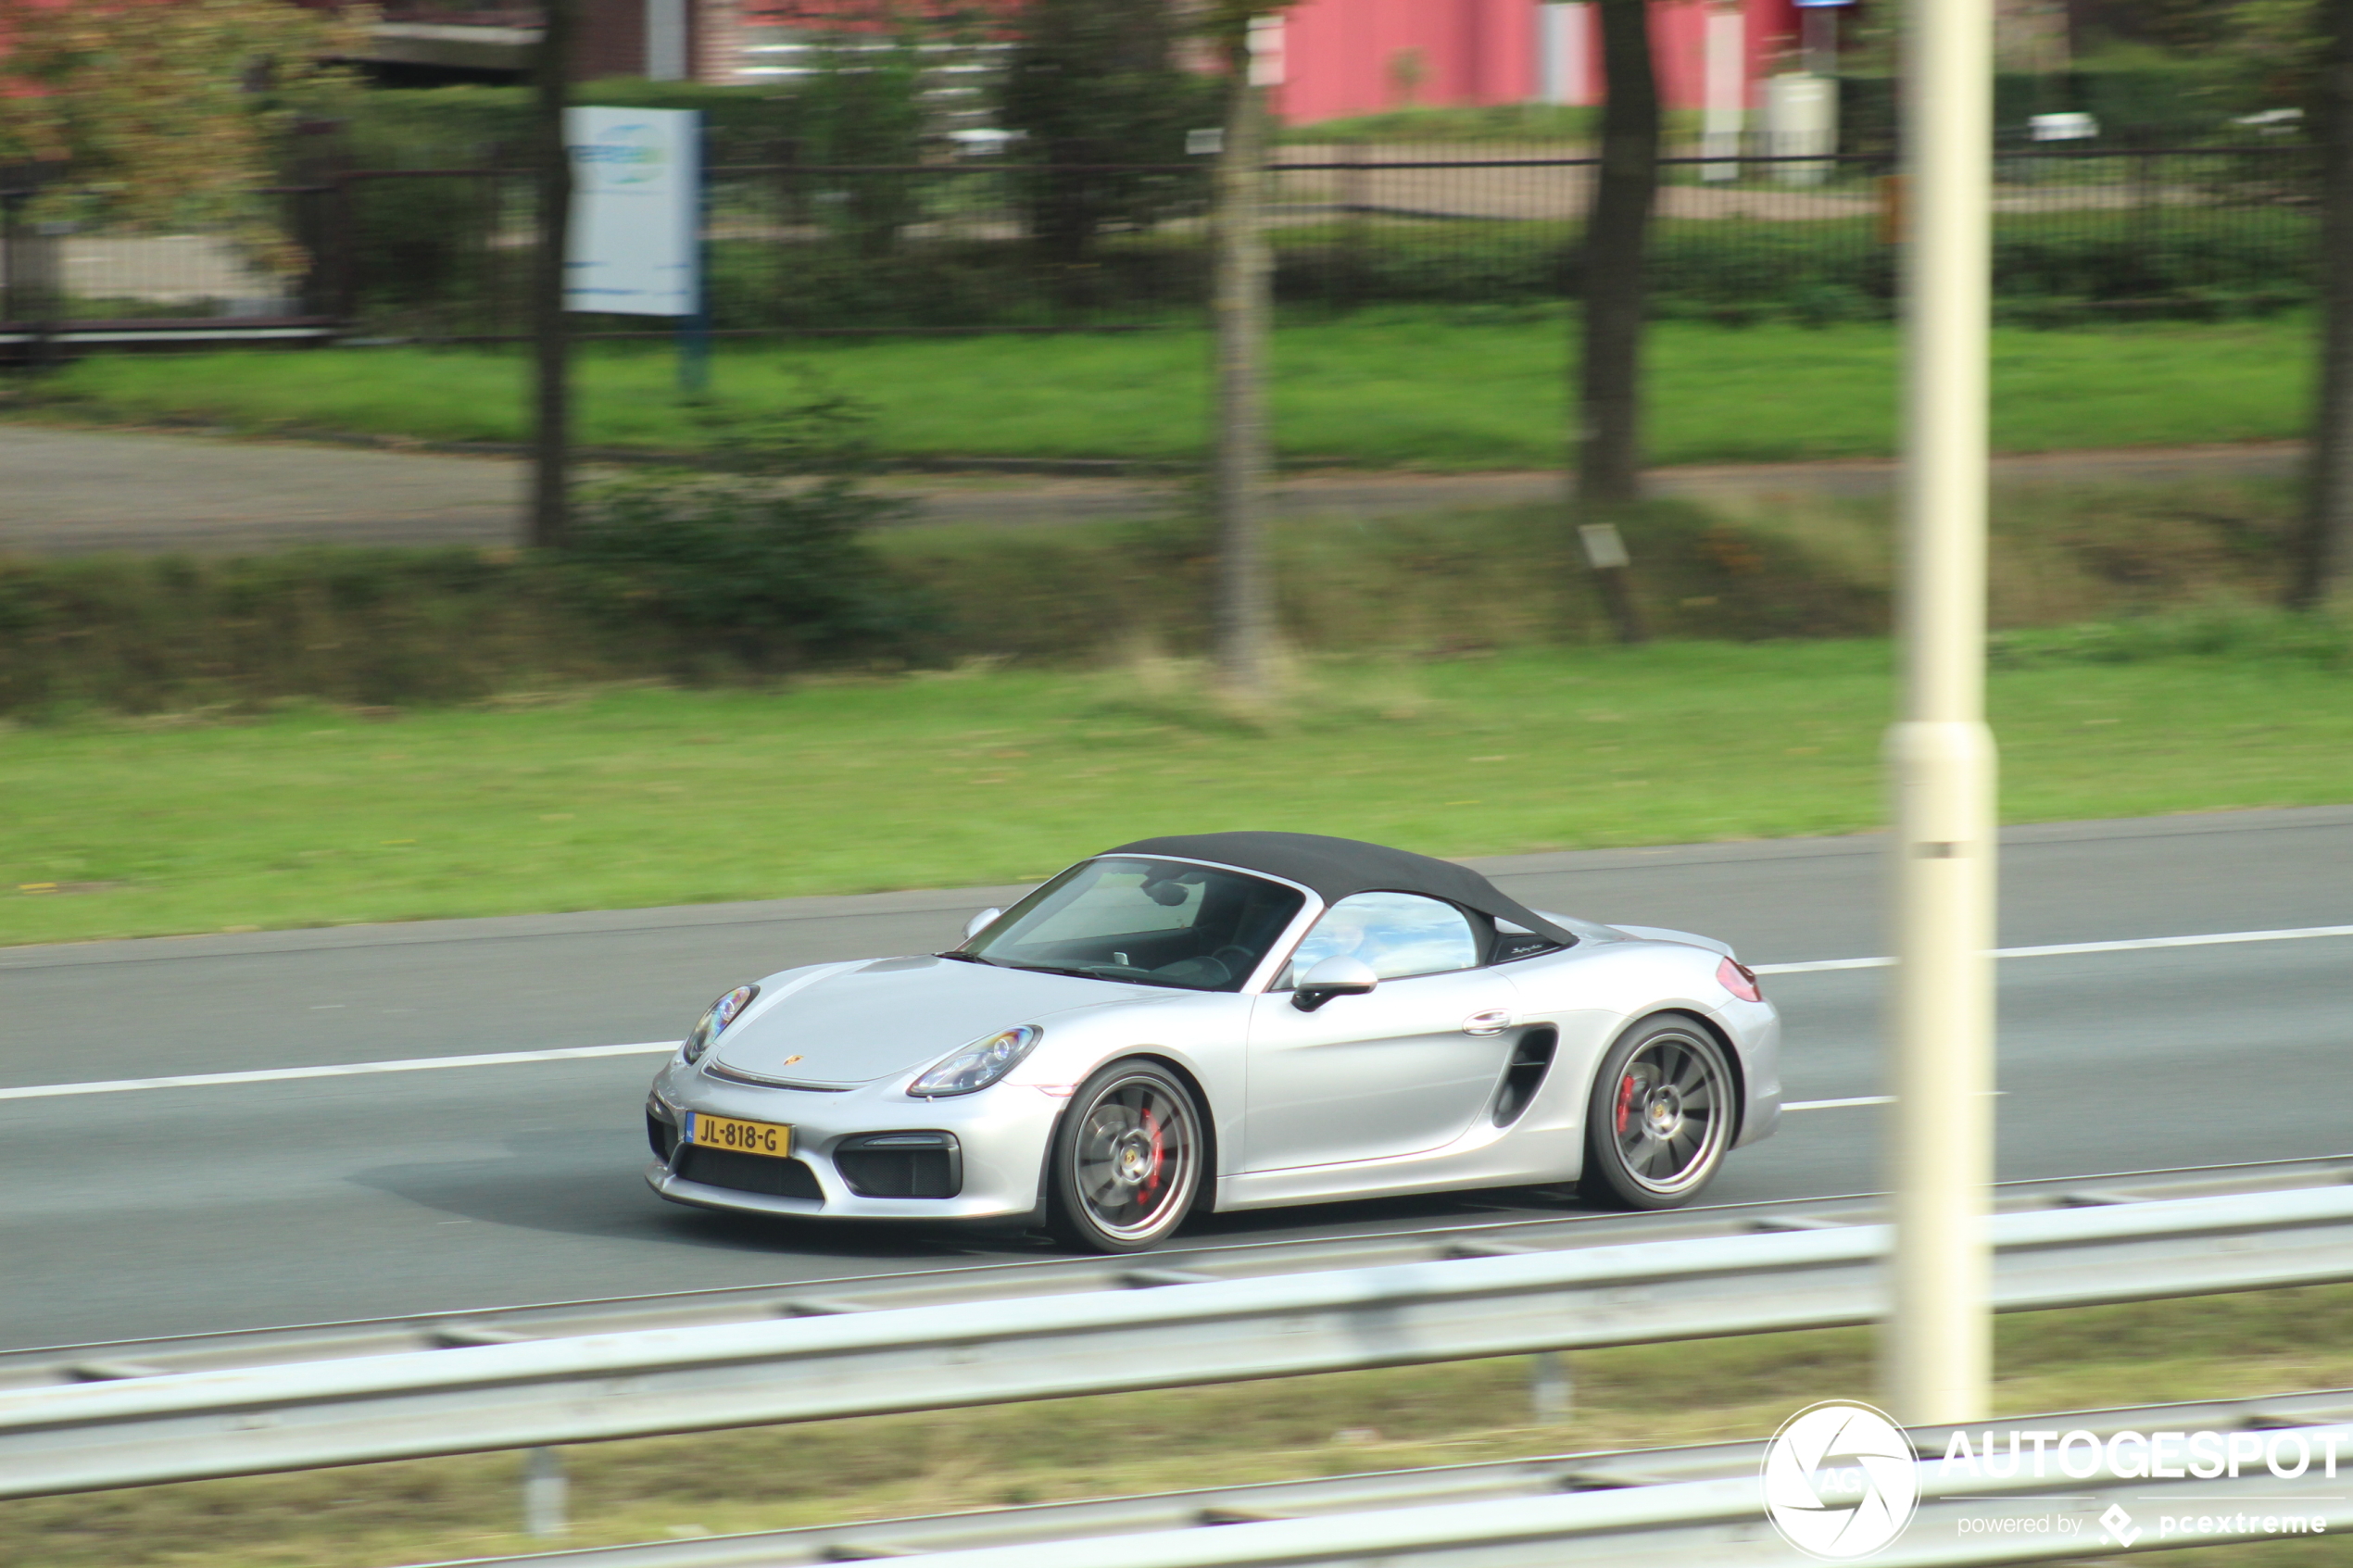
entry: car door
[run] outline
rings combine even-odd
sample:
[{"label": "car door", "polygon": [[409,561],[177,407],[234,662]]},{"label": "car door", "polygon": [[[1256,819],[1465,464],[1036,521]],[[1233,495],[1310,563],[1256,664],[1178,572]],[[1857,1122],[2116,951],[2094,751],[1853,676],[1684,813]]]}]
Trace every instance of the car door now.
[{"label": "car door", "polygon": [[[1510,978],[1497,970],[1478,967],[1479,945],[1468,917],[1444,901],[1412,895],[1375,892],[1340,900],[1310,930],[1277,986],[1252,1000],[1242,1159],[1247,1171],[1271,1171],[1417,1153],[1452,1142],[1486,1111],[1505,1066],[1519,999]],[[1369,995],[1334,997],[1312,1012],[1298,1010],[1290,983],[1337,952],[1362,958],[1382,979]]]}]

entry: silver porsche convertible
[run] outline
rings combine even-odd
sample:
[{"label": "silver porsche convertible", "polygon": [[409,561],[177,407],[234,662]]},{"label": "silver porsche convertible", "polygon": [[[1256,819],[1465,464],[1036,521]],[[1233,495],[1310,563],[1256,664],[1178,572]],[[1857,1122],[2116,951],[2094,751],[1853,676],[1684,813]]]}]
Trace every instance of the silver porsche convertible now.
[{"label": "silver porsche convertible", "polygon": [[1080,862],[1007,909],[979,912],[950,951],[794,968],[732,989],[707,1010],[655,1080],[646,1108],[654,1191],[681,1204],[778,1215],[1043,1225],[1077,1248],[1124,1252],[1154,1246],[1195,1212],[1574,1179],[1581,1196],[1614,1206],[1657,1210],[1691,1200],[1734,1147],[1768,1135],[1780,1117],[1779,1018],[1725,944],[1676,931],[1604,925],[1525,909],[1466,867],[1366,843],[1292,833],[1229,833],[1142,840]]}]

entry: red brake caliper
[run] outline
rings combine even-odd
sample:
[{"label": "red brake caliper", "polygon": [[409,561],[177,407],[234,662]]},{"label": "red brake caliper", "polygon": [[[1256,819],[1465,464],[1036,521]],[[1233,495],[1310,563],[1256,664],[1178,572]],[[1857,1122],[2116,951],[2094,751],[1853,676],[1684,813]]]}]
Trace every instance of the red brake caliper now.
[{"label": "red brake caliper", "polygon": [[1637,1086],[1634,1075],[1629,1074],[1622,1078],[1615,1114],[1616,1131],[1620,1136],[1626,1132],[1631,1114],[1632,1102]]},{"label": "red brake caliper", "polygon": [[1152,1158],[1151,1169],[1139,1185],[1140,1190],[1147,1194],[1155,1192],[1165,1162],[1164,1139],[1159,1123],[1147,1107],[1140,1113],[1146,1129],[1151,1139]]}]

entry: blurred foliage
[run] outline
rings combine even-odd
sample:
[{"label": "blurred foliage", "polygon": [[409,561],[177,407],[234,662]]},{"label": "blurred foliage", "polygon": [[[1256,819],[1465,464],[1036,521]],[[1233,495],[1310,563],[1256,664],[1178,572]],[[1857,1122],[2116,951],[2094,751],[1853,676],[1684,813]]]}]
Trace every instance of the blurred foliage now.
[{"label": "blurred foliage", "polygon": [[[1277,140],[1295,144],[1340,144],[1584,141],[1598,133],[1600,109],[1592,107],[1524,104],[1482,106],[1417,106],[1287,126]],[[1700,118],[1695,114],[1676,114],[1667,120],[1671,132],[1697,130]]]},{"label": "blurred foliage", "polygon": [[297,247],[279,233],[255,187],[269,184],[285,134],[297,120],[349,95],[348,74],[321,62],[357,53],[371,15],[364,6],[339,13],[297,8],[275,0],[0,0],[0,165],[52,164],[71,169],[40,200],[43,214],[55,219],[100,219],[151,227],[222,226],[246,242],[263,270],[291,274],[304,264]]},{"label": "blurred foliage", "polygon": [[1011,44],[999,88],[998,119],[1003,129],[1023,133],[1009,154],[1026,167],[1015,184],[1034,234],[1055,268],[1076,268],[1089,262],[1097,235],[1107,227],[1139,229],[1204,205],[1212,159],[1198,158],[1185,170],[1127,169],[1111,172],[1086,167],[1110,164],[1183,165],[1187,131],[1224,123],[1223,82],[1180,64],[1178,21],[1164,0],[1030,0],[1013,14]]},{"label": "blurred foliage", "polygon": [[[1024,243],[930,239],[875,262],[826,249],[723,239],[711,247],[713,320],[724,327],[990,327],[1191,319],[1206,288],[1207,256],[1189,238],[1113,233],[1092,248],[1080,291],[1052,288]],[[2311,299],[2310,265],[2284,261],[2309,232],[2306,214],[2282,211],[2257,224],[2219,223],[2202,233],[2171,218],[2153,234],[2092,231],[2060,219],[2007,222],[1994,243],[1995,295],[2004,320],[2051,327],[2114,317],[2225,320],[2271,313]],[[1273,231],[1276,298],[1289,307],[1344,308],[1388,304],[1506,306],[1563,299],[1575,284],[1579,252],[1574,225],[1531,223],[1501,232],[1488,226],[1390,223],[1286,227]],[[1896,277],[1894,253],[1872,241],[1869,220],[1799,222],[1663,221],[1655,226],[1650,302],[1655,315],[1744,324],[1776,319],[1812,324],[1892,318]]]},{"label": "blurred foliage", "polygon": [[[2139,57],[2128,65],[2041,73],[2002,71],[1995,73],[1994,114],[1997,139],[2007,144],[2024,140],[2031,116],[2064,112],[2090,113],[2098,121],[2103,145],[2190,146],[2246,141],[2249,133],[2231,123],[2233,116],[2271,105],[2233,80],[2228,62],[2211,55]],[[1896,145],[1899,81],[1894,75],[1856,72],[1843,76],[1839,83],[1841,141],[1846,152],[1886,151]]]},{"label": "blurred foliage", "polygon": [[[702,114],[711,164],[754,164],[773,161],[797,143],[853,155],[847,161],[887,161],[905,148],[877,133],[882,116],[867,100],[877,94],[875,82],[822,71],[787,92],[772,85],[727,87],[623,78],[585,82],[573,89],[573,102],[625,107],[694,110]],[[352,101],[340,132],[343,162],[360,169],[473,168],[522,161],[533,91],[529,87],[453,86],[430,89],[373,89]],[[855,101],[837,105],[835,95]]]}]

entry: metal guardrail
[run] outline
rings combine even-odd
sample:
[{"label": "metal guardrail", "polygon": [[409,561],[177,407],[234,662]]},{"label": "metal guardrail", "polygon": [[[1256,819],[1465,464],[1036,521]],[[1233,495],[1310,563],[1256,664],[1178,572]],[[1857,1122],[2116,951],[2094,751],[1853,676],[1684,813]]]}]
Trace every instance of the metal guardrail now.
[{"label": "metal guardrail", "polygon": [[[1572,1348],[1866,1323],[1881,1316],[1887,1226],[1864,1225],[1335,1270],[1107,1294],[1036,1298],[687,1328],[646,1330],[0,1393],[0,1496],[25,1496],[384,1460]],[[2353,1279],[2353,1186],[2338,1186],[1997,1215],[1990,1221],[1997,1311],[2057,1307]]]},{"label": "metal guardrail", "polygon": [[[1487,1508],[1526,1500],[1756,1478],[1766,1444],[1743,1441],[1642,1450],[1613,1450],[1028,1506],[444,1562],[426,1568],[784,1568],[873,1559],[941,1561],[933,1555],[1073,1541],[1092,1543],[1095,1562],[1129,1564],[1137,1537],[1151,1537],[1176,1550],[1189,1536],[1204,1548],[1226,1549],[1231,1525],[1461,1505]],[[2353,1417],[2353,1390],[2333,1390],[2245,1400],[2201,1402],[2008,1418],[1998,1424],[2088,1430],[2104,1438],[2120,1430],[2279,1431],[2314,1428]],[[1914,1428],[1915,1450],[1926,1459],[1943,1456],[1952,1427]],[[1611,1542],[1589,1537],[1578,1542],[1576,1562],[1594,1561]],[[2081,1511],[2084,1498],[2070,1494],[2062,1500],[2080,1518],[2094,1519],[2106,1504]],[[2353,1480],[2321,1475],[2322,1493],[2353,1492]],[[2080,1531],[2065,1550],[2080,1555],[2087,1547]],[[1721,1544],[1712,1544],[1705,1561],[1720,1561]]]},{"label": "metal guardrail", "polygon": [[[1722,1204],[1656,1213],[1567,1212],[1450,1221],[1399,1230],[1261,1241],[1245,1238],[1175,1246],[1141,1258],[1016,1257],[903,1273],[418,1314],[379,1319],[0,1351],[0,1391],[570,1336],[1103,1292],[1516,1252],[1533,1252],[1865,1224],[1885,1218],[1878,1195],[1839,1195],[1804,1200]],[[2353,1182],[2353,1157],[2084,1175],[1999,1184],[1992,1195],[1996,1212],[2021,1212],[2160,1199],[2298,1189]]]},{"label": "metal guardrail", "polygon": [[[1002,1546],[918,1556],[926,1568],[1100,1568],[1109,1561],[1132,1568],[1555,1568],[1569,1561],[1583,1568],[1653,1568],[1660,1562],[1790,1566],[1817,1562],[1780,1539],[1763,1518],[1758,1479],[1752,1475],[1498,1502],[1482,1501],[1234,1524],[1221,1529]],[[2288,1481],[2261,1474],[2232,1479],[2093,1483],[2062,1477],[2026,1483],[1987,1480],[1948,1487],[1935,1480],[1938,1461],[1917,1463],[1921,1494],[1919,1509],[1903,1537],[1867,1559],[1876,1568],[1932,1568],[2112,1555],[2119,1549],[2099,1534],[2098,1518],[2109,1508],[2171,1509],[2217,1520],[2221,1526],[2184,1538],[2143,1535],[2134,1543],[2143,1550],[2272,1538],[2261,1524],[2287,1505],[2334,1530],[2353,1522],[2345,1481],[2308,1474]],[[2068,1520],[2077,1528],[2016,1535],[1964,1528],[1989,1519]],[[2309,1441],[2353,1442],[2353,1424],[2291,1429]]]}]

